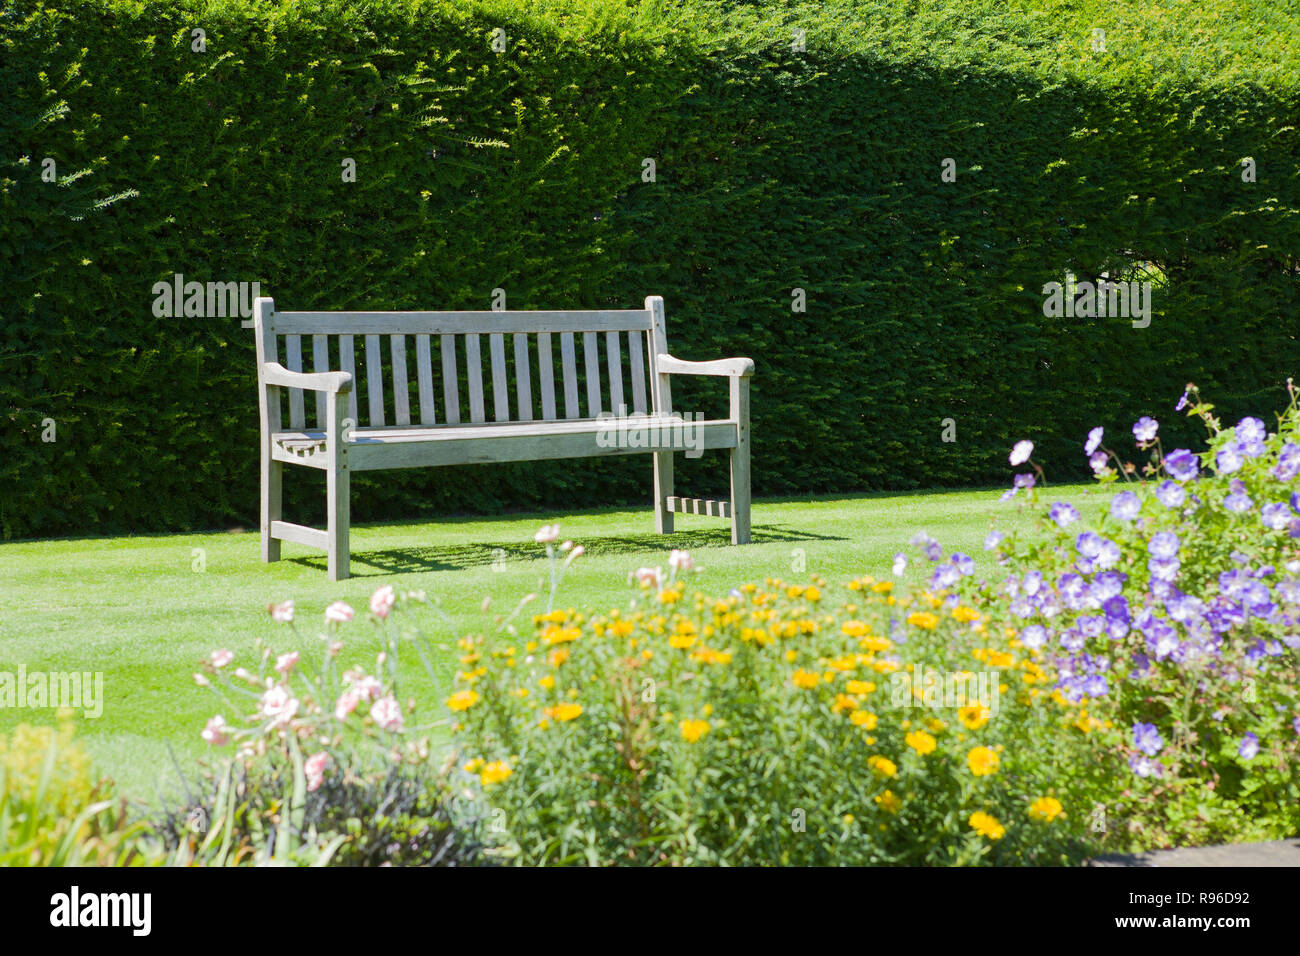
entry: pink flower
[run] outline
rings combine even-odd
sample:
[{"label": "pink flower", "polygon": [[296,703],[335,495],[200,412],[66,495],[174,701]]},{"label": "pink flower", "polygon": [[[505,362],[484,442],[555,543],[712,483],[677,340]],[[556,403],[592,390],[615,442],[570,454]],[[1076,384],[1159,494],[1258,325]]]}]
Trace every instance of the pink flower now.
[{"label": "pink flower", "polygon": [[299,653],[295,651],[280,655],[277,659],[274,669],[278,672],[287,676],[299,660]]},{"label": "pink flower", "polygon": [[322,751],[305,760],[304,769],[309,791],[315,791],[322,785],[324,777],[324,771],[330,760],[328,753]]},{"label": "pink flower", "polygon": [[355,690],[349,690],[341,694],[337,702],[335,710],[335,717],[340,721],[344,721],[355,709],[360,699],[360,694]]},{"label": "pink flower", "polygon": [[378,678],[366,675],[360,669],[353,669],[344,673],[343,680],[360,698],[375,699],[379,697],[382,690],[382,684]]},{"label": "pink flower", "polygon": [[559,537],[560,527],[557,523],[552,525],[545,525],[534,535],[536,543],[550,543],[555,542]]},{"label": "pink flower", "polygon": [[269,727],[273,728],[285,725],[293,718],[299,708],[299,701],[292,696],[286,687],[277,685],[267,690],[261,697],[259,711],[261,716],[270,721]]},{"label": "pink flower", "polygon": [[642,567],[631,573],[630,578],[634,578],[642,587],[653,587],[658,588],[662,586],[663,576],[662,568],[658,567],[653,568],[647,567]]},{"label": "pink flower", "polygon": [[401,729],[403,725],[403,718],[400,707],[395,699],[390,695],[375,702],[370,711],[370,715],[379,725],[382,729],[396,731]]},{"label": "pink flower", "polygon": [[212,746],[224,746],[230,741],[227,732],[229,728],[222,715],[216,715],[207,722],[201,734],[202,739]]},{"label": "pink flower", "polygon": [[670,553],[668,560],[669,565],[674,571],[679,573],[693,569],[694,565],[694,561],[691,555],[686,551],[674,549]]},{"label": "pink flower", "polygon": [[394,588],[389,584],[378,589],[371,595],[369,608],[372,614],[382,619],[387,617],[395,602],[396,598]]},{"label": "pink flower", "polygon": [[336,601],[325,609],[324,615],[327,623],[343,623],[350,622],[353,618],[355,613],[351,607],[342,601]]},{"label": "pink flower", "polygon": [[585,553],[585,547],[581,545],[577,545],[569,552],[565,560],[565,564],[566,566],[570,564]]},{"label": "pink flower", "polygon": [[224,667],[232,661],[233,657],[233,652],[223,649],[212,652],[210,660],[213,666],[219,669]]},{"label": "pink flower", "polygon": [[192,674],[194,682],[199,686],[204,687],[212,686],[207,677],[199,673]]},{"label": "pink flower", "polygon": [[278,604],[272,604],[268,605],[268,610],[273,620],[278,623],[288,623],[293,621],[294,615],[294,600],[287,600]]}]

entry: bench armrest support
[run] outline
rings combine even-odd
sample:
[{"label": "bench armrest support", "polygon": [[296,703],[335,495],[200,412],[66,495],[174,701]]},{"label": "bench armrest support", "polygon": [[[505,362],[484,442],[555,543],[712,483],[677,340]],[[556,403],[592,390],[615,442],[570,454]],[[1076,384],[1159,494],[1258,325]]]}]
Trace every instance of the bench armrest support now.
[{"label": "bench armrest support", "polygon": [[296,388],[333,393],[349,393],[352,388],[352,377],[350,373],[341,371],[312,373],[294,372],[275,362],[266,362],[263,366],[263,381],[265,385]]},{"label": "bench armrest support", "polygon": [[754,363],[752,359],[743,357],[706,361],[690,361],[679,359],[667,354],[661,354],[657,356],[657,369],[663,373],[715,376],[750,377],[754,374]]}]

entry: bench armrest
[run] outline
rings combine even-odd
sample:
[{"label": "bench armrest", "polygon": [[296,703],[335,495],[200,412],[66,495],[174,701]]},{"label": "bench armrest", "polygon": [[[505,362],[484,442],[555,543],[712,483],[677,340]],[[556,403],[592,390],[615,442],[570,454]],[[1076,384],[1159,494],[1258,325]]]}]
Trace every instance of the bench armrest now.
[{"label": "bench armrest", "polygon": [[751,377],[754,373],[754,363],[752,359],[743,357],[706,361],[691,361],[679,359],[667,354],[659,354],[657,358],[657,368],[661,373],[741,377]]},{"label": "bench armrest", "polygon": [[266,385],[300,388],[308,390],[338,393],[349,393],[352,388],[352,374],[343,371],[331,372],[305,373],[292,371],[275,362],[268,362],[263,365],[263,380]]}]

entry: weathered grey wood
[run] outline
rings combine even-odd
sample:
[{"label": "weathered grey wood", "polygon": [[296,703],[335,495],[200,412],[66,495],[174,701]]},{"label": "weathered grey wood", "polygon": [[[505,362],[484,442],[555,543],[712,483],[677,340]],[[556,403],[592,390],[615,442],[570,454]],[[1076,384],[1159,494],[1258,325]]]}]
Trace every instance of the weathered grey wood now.
[{"label": "weathered grey wood", "polygon": [[[313,357],[313,372],[331,372],[330,365],[328,336],[323,335],[313,335],[312,339]],[[314,421],[317,427],[325,427],[327,411],[325,393],[318,389],[315,393],[315,417]]]},{"label": "weathered grey wood", "polygon": [[606,333],[607,369],[609,378],[610,410],[617,415],[627,413],[623,395],[620,338],[620,332],[611,331]]},{"label": "weathered grey wood", "polygon": [[[644,301],[651,320],[651,381],[654,412],[659,415],[671,415],[671,388],[668,373],[659,373],[656,356],[667,353],[666,327],[662,297],[650,296]],[[655,532],[663,534],[672,533],[674,529],[673,513],[667,506],[667,498],[674,494],[674,465],[672,452],[654,452],[653,478],[655,503]]]},{"label": "weathered grey wood", "polygon": [[279,363],[277,340],[273,324],[275,311],[273,299],[258,296],[254,304],[254,325],[257,368],[260,429],[260,530],[261,558],[263,562],[279,561],[281,554],[281,543],[271,535],[272,522],[280,519],[282,510],[282,480],[283,466],[273,458],[273,444],[272,433],[281,428],[280,388],[265,384],[265,363]]},{"label": "weathered grey wood", "polygon": [[530,367],[530,359],[528,345],[529,335],[522,333],[515,333],[513,337],[514,341],[514,361],[516,388],[517,421],[533,421]]},{"label": "weathered grey wood", "polygon": [[348,415],[355,424],[360,424],[357,407],[357,390],[355,386],[356,377],[355,368],[355,348],[353,334],[343,334],[339,336],[340,365],[341,370],[352,376],[353,385],[348,397]]},{"label": "weathered grey wood", "polygon": [[669,511],[676,513],[685,513],[723,518],[727,518],[731,516],[730,502],[708,499],[699,499],[670,496],[666,500],[666,506]]},{"label": "weathered grey wood", "polygon": [[586,418],[596,418],[602,412],[601,399],[601,390],[597,334],[593,332],[583,333],[583,351],[586,375],[587,413]]},{"label": "weathered grey wood", "polygon": [[329,423],[327,453],[331,463],[327,474],[327,559],[328,577],[332,582],[349,578],[350,553],[350,492],[349,445],[343,441],[345,407],[337,393],[329,393],[327,412]]},{"label": "weathered grey wood", "polygon": [[[291,428],[302,429],[305,425],[304,396],[301,388],[289,388],[289,424]],[[286,338],[286,367],[292,372],[302,372],[301,336],[289,334]]]},{"label": "weathered grey wood", "polygon": [[426,334],[416,335],[416,356],[418,389],[421,424],[432,425],[436,423],[436,414],[432,380],[432,368],[430,342],[430,336]]},{"label": "weathered grey wood", "polygon": [[314,528],[281,520],[276,520],[271,523],[271,535],[278,540],[288,541],[328,551],[329,532]]},{"label": "weathered grey wood", "polygon": [[383,398],[382,359],[379,335],[365,335],[366,376],[368,399],[368,419],[371,424],[382,426],[385,422],[385,416]]},{"label": "weathered grey wood", "polygon": [[460,423],[459,390],[458,386],[459,376],[456,359],[455,335],[441,335],[440,342],[445,418],[446,423],[455,424]]},{"label": "weathered grey wood", "polygon": [[494,421],[503,422],[510,420],[510,409],[503,334],[494,333],[489,336],[494,410]]},{"label": "weathered grey wood", "polygon": [[484,402],[482,378],[482,364],[479,337],[476,333],[465,336],[466,354],[471,421],[475,423],[485,422]]},{"label": "weathered grey wood", "polygon": [[732,511],[732,544],[747,544],[750,540],[750,489],[749,384],[749,375],[730,377],[730,416],[737,429],[737,443],[731,454],[731,489]]},{"label": "weathered grey wood", "polygon": [[392,335],[391,340],[391,348],[395,412],[394,413],[395,420],[398,425],[410,425],[409,394],[406,359],[405,335]]},{"label": "weathered grey wood", "polygon": [[634,331],[628,332],[633,406],[633,411],[638,414],[643,414],[647,412],[645,380],[645,361],[642,340],[645,333]]},{"label": "weathered grey wood", "polygon": [[557,418],[554,385],[554,373],[551,342],[551,333],[547,332],[538,333],[537,341],[539,372],[539,385],[541,393],[541,402],[543,419],[547,421],[553,421]]},{"label": "weathered grey wood", "polygon": [[576,369],[575,342],[573,333],[566,332],[561,335],[561,348],[562,370],[565,405],[565,418],[570,419],[575,419],[579,417],[577,380]]},{"label": "weathered grey wood", "polygon": [[650,328],[645,310],[586,310],[564,311],[489,310],[460,312],[283,312],[275,314],[278,334],[414,334],[418,333],[466,335],[470,334],[560,332],[590,332],[644,330]]}]

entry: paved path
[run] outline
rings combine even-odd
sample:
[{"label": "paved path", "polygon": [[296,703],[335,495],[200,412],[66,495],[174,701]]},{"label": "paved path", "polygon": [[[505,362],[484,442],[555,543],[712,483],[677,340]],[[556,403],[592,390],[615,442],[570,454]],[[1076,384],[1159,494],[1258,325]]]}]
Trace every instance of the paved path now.
[{"label": "paved path", "polygon": [[1089,861],[1086,866],[1103,867],[1300,867],[1300,838],[1270,842],[1150,851],[1139,854],[1116,854],[1099,857]]}]

